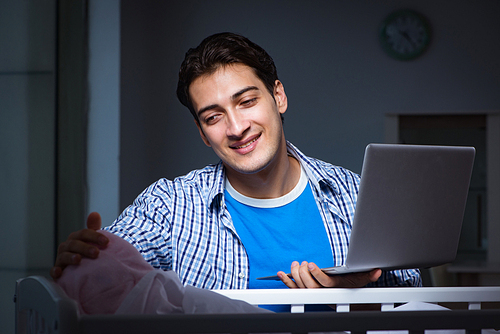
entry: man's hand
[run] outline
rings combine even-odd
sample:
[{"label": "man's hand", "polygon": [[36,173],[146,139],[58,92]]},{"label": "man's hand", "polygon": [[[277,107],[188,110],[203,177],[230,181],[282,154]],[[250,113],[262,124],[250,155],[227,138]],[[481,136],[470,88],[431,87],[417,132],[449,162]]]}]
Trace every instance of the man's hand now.
[{"label": "man's hand", "polygon": [[87,228],[70,234],[67,240],[59,245],[57,257],[55,263],[50,272],[51,278],[56,279],[60,277],[65,267],[69,265],[76,265],[80,263],[82,257],[97,258],[99,251],[99,247],[105,247],[109,241],[102,233],[95,232],[101,228],[101,217],[97,211],[89,214],[87,221]]},{"label": "man's hand", "polygon": [[278,272],[278,275],[283,283],[290,288],[316,288],[327,287],[350,288],[356,288],[365,286],[369,283],[377,281],[382,272],[380,269],[376,269],[369,272],[357,273],[342,275],[334,275],[330,276],[326,274],[314,263],[309,263],[305,261],[300,264],[296,261],[294,261],[291,266],[291,273],[293,280],[282,271]]}]

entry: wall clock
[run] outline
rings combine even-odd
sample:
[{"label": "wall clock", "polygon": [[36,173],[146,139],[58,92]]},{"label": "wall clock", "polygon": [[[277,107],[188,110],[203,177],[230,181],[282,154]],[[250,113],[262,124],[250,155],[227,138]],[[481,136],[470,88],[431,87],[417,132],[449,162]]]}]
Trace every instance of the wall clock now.
[{"label": "wall clock", "polygon": [[411,60],[416,58],[423,54],[428,48],[431,38],[431,28],[427,19],[419,13],[412,10],[405,9],[396,11],[390,14],[382,23],[379,36],[381,44],[386,53],[392,57],[401,60]]}]

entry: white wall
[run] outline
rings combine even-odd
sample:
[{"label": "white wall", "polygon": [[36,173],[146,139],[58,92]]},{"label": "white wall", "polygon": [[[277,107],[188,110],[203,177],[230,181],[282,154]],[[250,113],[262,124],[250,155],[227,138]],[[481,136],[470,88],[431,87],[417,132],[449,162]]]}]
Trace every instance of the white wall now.
[{"label": "white wall", "polygon": [[120,0],[92,0],[88,2],[89,20],[89,107],[87,161],[88,193],[88,213],[95,211],[100,212],[104,226],[111,224],[116,218],[119,213],[119,125],[120,117],[119,113],[120,103]]},{"label": "white wall", "polygon": [[14,307],[13,298],[16,279],[32,274],[47,274],[53,262],[54,247],[55,169],[55,46],[56,9],[55,1],[34,2],[26,1],[2,1],[0,7],[0,81],[0,230],[0,321],[2,333],[14,333]]},{"label": "white wall", "polygon": [[[0,155],[0,204],[1,218],[0,251],[3,255],[0,261],[0,320],[2,333],[14,333],[14,307],[13,298],[16,279],[34,274],[47,276],[54,259],[55,241],[55,207],[56,91],[55,86],[56,52],[56,1],[3,1],[0,6],[0,40],[2,47],[0,51]],[[119,90],[120,0],[109,1],[89,1],[89,88],[88,161],[88,211],[100,211],[105,225],[111,223],[118,214]]]}]

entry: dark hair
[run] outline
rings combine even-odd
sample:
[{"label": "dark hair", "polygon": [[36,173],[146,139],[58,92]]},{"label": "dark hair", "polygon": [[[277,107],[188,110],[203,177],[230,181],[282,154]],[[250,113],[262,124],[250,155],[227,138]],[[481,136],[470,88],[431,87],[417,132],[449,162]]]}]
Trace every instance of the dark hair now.
[{"label": "dark hair", "polygon": [[252,68],[274,98],[274,89],[276,80],[278,80],[277,71],[273,60],[265,50],[245,37],[237,34],[225,32],[212,35],[204,39],[198,47],[189,49],[180,68],[177,90],[177,96],[180,102],[189,109],[197,122],[198,119],[189,95],[189,86],[194,80],[203,75],[213,74],[219,67],[231,64],[240,63],[248,66]]}]

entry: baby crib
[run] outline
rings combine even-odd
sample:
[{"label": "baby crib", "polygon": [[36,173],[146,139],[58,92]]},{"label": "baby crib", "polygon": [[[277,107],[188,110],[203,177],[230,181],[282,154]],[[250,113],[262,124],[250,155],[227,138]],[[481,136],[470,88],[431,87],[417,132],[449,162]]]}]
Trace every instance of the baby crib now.
[{"label": "baby crib", "polygon": [[[17,281],[15,298],[16,308],[16,333],[21,334],[29,333],[64,334],[76,333],[85,334],[114,333],[271,333],[304,333],[349,331],[354,334],[372,331],[407,330],[411,334],[423,334],[425,330],[464,330],[468,333],[493,332],[500,327],[500,309],[490,309],[491,303],[500,302],[500,287],[392,288],[280,290],[213,290],[230,298],[243,300],[256,305],[290,304],[292,313],[260,314],[165,315],[80,315],[75,301],[68,298],[59,286],[44,277],[32,276]],[[390,312],[399,304],[408,302],[446,303],[461,308],[448,311],[422,311]],[[336,312],[303,312],[307,304],[322,304],[335,305]],[[354,311],[361,306],[376,305],[377,310]]]}]

